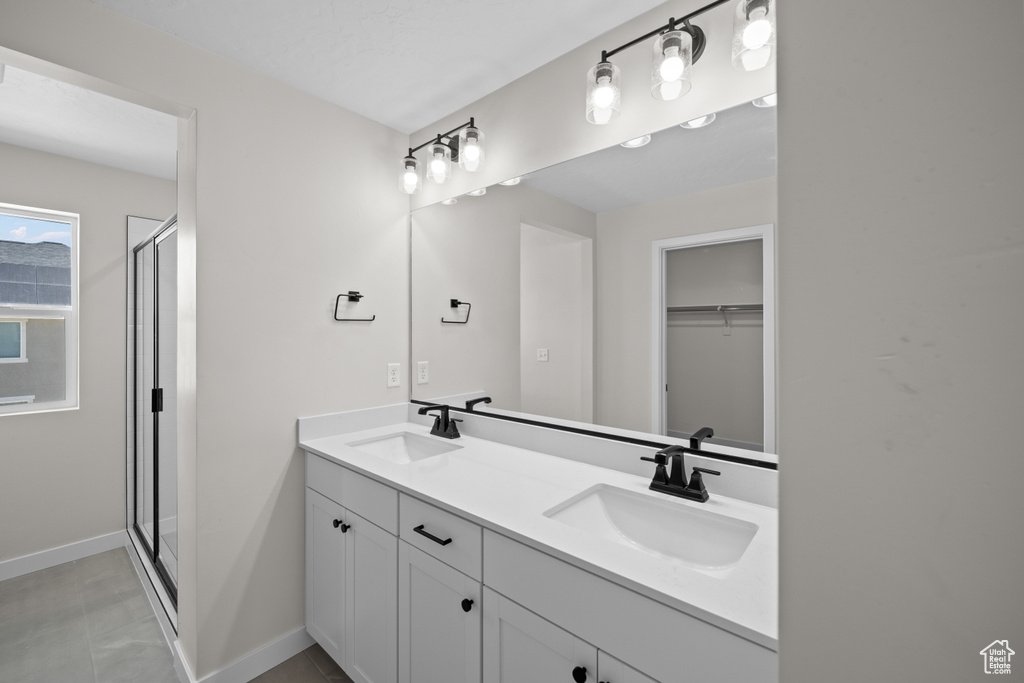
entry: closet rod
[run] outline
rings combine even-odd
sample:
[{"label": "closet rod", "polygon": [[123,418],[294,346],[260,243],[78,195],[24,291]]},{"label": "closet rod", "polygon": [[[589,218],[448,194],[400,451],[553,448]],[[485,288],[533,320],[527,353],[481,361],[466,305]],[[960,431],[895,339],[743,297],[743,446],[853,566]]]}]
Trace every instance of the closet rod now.
[{"label": "closet rod", "polygon": [[763,311],[763,304],[734,304],[732,305],[676,306],[668,306],[667,311],[671,313],[706,312],[728,312],[751,311]]}]

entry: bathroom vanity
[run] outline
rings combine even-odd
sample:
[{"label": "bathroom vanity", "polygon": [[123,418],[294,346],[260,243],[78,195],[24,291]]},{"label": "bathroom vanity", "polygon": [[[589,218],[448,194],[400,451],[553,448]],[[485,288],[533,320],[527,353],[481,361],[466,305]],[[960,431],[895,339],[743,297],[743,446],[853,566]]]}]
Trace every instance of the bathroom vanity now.
[{"label": "bathroom vanity", "polygon": [[[448,440],[430,434],[431,417],[418,416],[414,404],[300,419],[299,444],[306,453],[306,629],[357,683],[584,681],[607,683],[766,682],[777,681],[777,512],[772,506],[721,494],[752,488],[751,477],[773,487],[775,472],[749,473],[741,464],[721,463],[722,476],[708,482],[711,498],[703,504],[647,490],[654,467],[617,452],[613,458],[631,461],[620,469],[595,464],[613,461],[606,449],[624,445],[525,425],[490,425],[496,421],[463,413],[462,437]],[[741,487],[724,484],[729,477],[748,480]],[[650,450],[630,445],[637,455],[650,455]]]}]

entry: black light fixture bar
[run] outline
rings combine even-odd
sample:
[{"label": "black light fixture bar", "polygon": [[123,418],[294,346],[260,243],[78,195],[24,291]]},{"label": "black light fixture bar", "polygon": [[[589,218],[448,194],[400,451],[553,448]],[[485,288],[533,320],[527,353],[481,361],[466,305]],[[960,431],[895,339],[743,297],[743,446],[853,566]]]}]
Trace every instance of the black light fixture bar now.
[{"label": "black light fixture bar", "polygon": [[462,124],[443,134],[438,134],[436,138],[432,138],[426,142],[416,147],[409,148],[409,156],[412,156],[416,152],[428,146],[442,141],[442,138],[452,139],[452,134],[468,127],[475,127],[474,117],[471,117],[467,123]]},{"label": "black light fixture bar", "polygon": [[[733,0],[717,0],[686,15],[680,19],[670,18],[668,23],[657,28],[640,37],[626,43],[610,51],[602,51],[601,62],[607,62],[609,58],[622,51],[647,40],[664,32],[674,30],[681,24],[688,26],[690,20],[714,8],[732,1]],[[697,60],[696,55],[693,61]]]}]

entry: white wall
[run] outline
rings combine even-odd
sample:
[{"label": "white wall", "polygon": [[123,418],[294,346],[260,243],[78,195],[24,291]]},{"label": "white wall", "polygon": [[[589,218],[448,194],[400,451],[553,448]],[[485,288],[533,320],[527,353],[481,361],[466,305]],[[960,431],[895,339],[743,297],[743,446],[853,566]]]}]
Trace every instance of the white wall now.
[{"label": "white wall", "polygon": [[[520,234],[522,222],[555,228],[592,238],[594,233],[595,215],[524,184],[510,187],[496,186],[483,197],[463,197],[453,206],[436,205],[414,211],[412,215],[412,362],[429,361],[430,383],[425,385],[412,384],[412,397],[423,400],[484,389],[493,400],[492,407],[520,410]],[[442,324],[439,319],[465,319],[465,306],[456,313],[448,306],[452,297],[473,304],[468,325]]]},{"label": "white wall", "polygon": [[79,336],[80,406],[77,410],[0,417],[0,560],[7,560],[124,529],[126,484],[125,441],[126,330],[125,308],[126,288],[125,232],[127,215],[167,216],[174,212],[175,188],[174,182],[0,143],[0,202],[80,213],[79,268]]},{"label": "white wall", "polygon": [[[998,637],[1024,653],[1024,504],[1020,425],[1024,404],[1024,364],[1021,360],[1024,278],[1024,135],[1021,128],[1024,12],[1020,0],[828,3],[814,0],[780,2],[778,303],[781,576],[780,681],[985,681],[979,651]],[[1020,653],[1012,661],[1018,679],[1024,670]]]},{"label": "white wall", "polygon": [[[146,27],[85,0],[9,0],[0,7],[0,45],[196,110],[196,179],[179,188],[180,196],[196,198],[179,206],[179,256],[187,273],[192,245],[197,250],[197,278],[179,284],[186,308],[195,299],[194,320],[183,327],[185,339],[194,328],[198,380],[187,392],[188,411],[179,410],[180,490],[180,637],[192,670],[200,678],[304,624],[303,462],[296,447],[296,417],[405,401],[408,387],[385,388],[386,363],[408,359],[408,199],[394,190],[394,165],[408,147],[408,137]],[[351,288],[364,293],[359,311],[378,316],[371,325],[333,322],[334,296]],[[109,411],[93,422],[110,421],[120,437],[113,447],[123,448],[123,376],[114,382]],[[119,298],[123,290],[123,222],[112,272]],[[85,442],[91,429],[83,425],[65,430],[68,440]],[[122,458],[103,477],[123,489]],[[121,297],[110,314],[123,322]],[[123,346],[117,346],[116,367],[123,367]],[[28,444],[34,434],[30,428],[18,443]],[[189,421],[193,397],[197,421]],[[95,378],[82,374],[85,388]]]},{"label": "white wall", "polygon": [[776,179],[769,178],[724,188],[598,214],[595,279],[597,309],[595,363],[595,423],[648,432],[652,425],[651,404],[651,245],[654,240],[777,222],[775,207]]},{"label": "white wall", "polygon": [[[592,240],[573,235],[522,224],[520,250],[520,368],[521,411],[533,414],[585,422],[592,421],[593,321]],[[546,360],[538,360],[538,349],[547,350]]]}]

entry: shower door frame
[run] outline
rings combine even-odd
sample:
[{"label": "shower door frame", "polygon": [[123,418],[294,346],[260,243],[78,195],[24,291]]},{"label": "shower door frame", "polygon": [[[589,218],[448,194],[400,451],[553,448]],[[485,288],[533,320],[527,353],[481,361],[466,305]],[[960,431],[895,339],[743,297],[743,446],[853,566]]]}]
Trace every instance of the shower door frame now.
[{"label": "shower door frame", "polygon": [[[145,239],[133,248],[133,321],[136,331],[140,330],[139,317],[140,292],[139,287],[139,253],[152,243],[153,249],[153,286],[151,294],[153,301],[153,388],[161,391],[161,410],[153,410],[153,429],[151,434],[145,436],[152,439],[153,448],[152,469],[153,531],[149,540],[139,523],[140,502],[138,495],[134,495],[134,510],[132,526],[175,609],[177,605],[177,582],[171,576],[160,554],[161,539],[159,533],[160,514],[159,461],[159,417],[162,410],[162,390],[160,386],[159,357],[159,244],[177,230],[177,218],[176,214],[161,225]],[[133,465],[133,487],[138,487],[139,469],[139,404],[140,396],[139,353],[140,335],[135,333],[132,340],[133,386],[133,443],[132,447]]]}]

